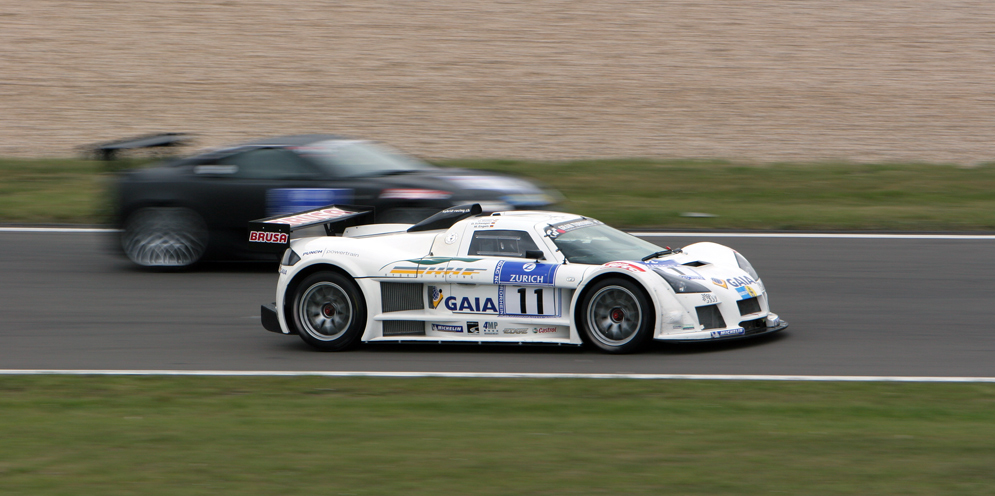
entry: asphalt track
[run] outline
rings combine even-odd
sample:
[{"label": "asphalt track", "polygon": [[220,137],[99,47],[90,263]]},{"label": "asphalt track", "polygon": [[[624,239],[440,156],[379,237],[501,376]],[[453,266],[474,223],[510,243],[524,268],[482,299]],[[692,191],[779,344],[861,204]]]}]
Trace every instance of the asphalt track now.
[{"label": "asphalt track", "polygon": [[647,238],[661,245],[682,246],[697,240],[712,240],[735,247],[747,256],[760,273],[771,297],[772,308],[792,324],[788,331],[769,337],[732,343],[656,344],[645,353],[625,356],[604,355],[588,349],[548,347],[422,345],[368,345],[342,354],[312,351],[296,337],[264,332],[259,323],[258,304],[272,301],[276,277],[273,266],[216,264],[186,274],[140,271],[109,250],[106,232],[0,232],[0,369],[323,371],[507,373],[682,374],[995,377],[995,238],[972,239],[708,237]]}]

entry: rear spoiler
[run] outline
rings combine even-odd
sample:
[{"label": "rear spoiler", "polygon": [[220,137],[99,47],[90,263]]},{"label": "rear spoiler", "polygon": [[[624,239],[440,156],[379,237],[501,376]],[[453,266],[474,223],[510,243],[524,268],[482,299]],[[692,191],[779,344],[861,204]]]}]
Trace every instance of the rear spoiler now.
[{"label": "rear spoiler", "polygon": [[329,205],[315,210],[305,211],[287,215],[281,215],[252,221],[248,223],[249,239],[249,247],[259,251],[276,252],[282,252],[290,246],[290,232],[297,230],[318,225],[324,225],[326,235],[330,236],[342,232],[348,227],[372,223],[374,216],[374,208],[349,205]]}]

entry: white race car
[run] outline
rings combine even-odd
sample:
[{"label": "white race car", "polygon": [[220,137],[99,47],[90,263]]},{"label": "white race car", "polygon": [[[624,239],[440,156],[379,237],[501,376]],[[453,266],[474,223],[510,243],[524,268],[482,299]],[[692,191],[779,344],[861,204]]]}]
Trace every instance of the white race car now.
[{"label": "white race car", "polygon": [[[325,350],[340,350],[360,342],[429,342],[581,345],[586,342],[612,354],[637,351],[651,340],[680,341],[735,339],[780,331],[789,325],[769,310],[768,294],[749,261],[733,249],[714,243],[696,243],[680,249],[663,248],[584,216],[540,211],[510,211],[481,216],[479,204],[451,207],[417,224],[363,224],[372,214],[354,207],[336,206],[250,222],[250,243],[262,249],[283,251],[275,303],[262,306],[262,324],[268,331],[298,335],[310,345]],[[290,239],[291,230],[324,224],[327,236]]]}]

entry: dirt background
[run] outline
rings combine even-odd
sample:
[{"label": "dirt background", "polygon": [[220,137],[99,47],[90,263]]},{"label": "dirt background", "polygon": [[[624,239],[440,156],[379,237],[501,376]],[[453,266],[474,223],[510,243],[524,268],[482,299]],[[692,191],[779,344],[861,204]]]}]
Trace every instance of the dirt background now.
[{"label": "dirt background", "polygon": [[921,161],[969,164],[995,160],[995,6],[992,0],[724,1],[521,0],[291,1],[0,0],[0,156],[70,156],[79,145],[152,132],[196,132],[199,146],[215,146],[272,134],[328,132],[378,139],[429,158],[511,157],[549,159],[634,156],[722,158],[746,161],[808,160]]}]

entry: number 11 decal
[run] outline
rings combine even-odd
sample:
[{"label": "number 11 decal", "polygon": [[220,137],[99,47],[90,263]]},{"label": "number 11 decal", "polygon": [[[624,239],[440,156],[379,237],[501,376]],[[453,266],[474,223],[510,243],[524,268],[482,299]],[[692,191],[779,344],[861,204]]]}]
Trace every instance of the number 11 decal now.
[{"label": "number 11 decal", "polygon": [[[510,315],[543,316],[559,316],[559,290],[552,288],[518,287],[512,286],[501,286],[499,300],[499,310],[501,314]],[[519,298],[513,297],[516,292]]]},{"label": "number 11 decal", "polygon": [[[518,292],[520,296],[520,303],[521,313],[527,314],[527,288],[518,288]],[[536,314],[540,315],[544,314],[543,309],[543,302],[542,297],[543,293],[543,289],[539,288],[533,290],[536,295],[536,305],[537,307]]]}]

